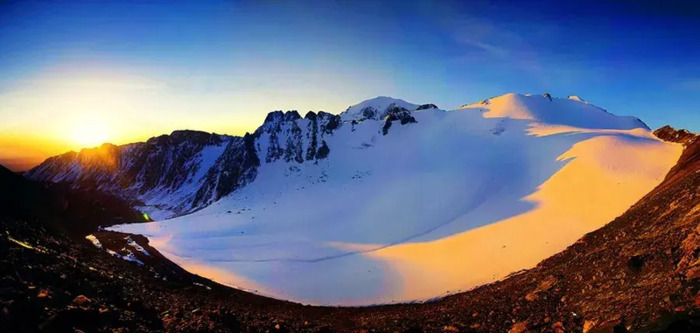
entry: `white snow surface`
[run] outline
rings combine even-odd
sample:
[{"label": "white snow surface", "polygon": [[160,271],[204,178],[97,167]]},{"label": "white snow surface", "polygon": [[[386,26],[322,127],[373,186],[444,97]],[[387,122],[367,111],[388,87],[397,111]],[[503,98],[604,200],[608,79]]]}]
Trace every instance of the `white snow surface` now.
[{"label": "white snow surface", "polygon": [[127,236],[125,239],[130,247],[132,247],[136,250],[147,256],[150,256],[150,254],[147,250],[137,243],[130,237]]},{"label": "white snow surface", "polygon": [[[330,148],[329,158],[315,161],[262,163],[254,181],[207,207],[192,214],[163,221],[115,226],[112,230],[145,235],[161,253],[187,270],[221,283],[273,297],[310,304],[355,305],[429,300],[497,280],[515,271],[529,268],[617,217],[660,182],[682,152],[681,145],[659,141],[639,119],[616,116],[581,100],[509,94],[451,111],[431,109],[412,112],[418,123],[401,125],[396,121],[385,136],[381,132],[384,121],[368,119],[352,127],[345,123],[324,139]],[[359,104],[345,112],[345,121],[369,104],[381,109],[396,101],[383,98]]]},{"label": "white snow surface", "polygon": [[532,120],[549,124],[558,124],[584,128],[599,129],[621,129],[648,128],[642,121],[635,117],[623,116],[617,116],[586,102],[575,96],[571,98],[553,98],[551,101],[545,97],[537,95],[527,96],[512,93],[488,100],[488,106],[480,103],[464,106],[460,109],[475,109],[485,111],[484,117],[491,118],[506,118]]}]

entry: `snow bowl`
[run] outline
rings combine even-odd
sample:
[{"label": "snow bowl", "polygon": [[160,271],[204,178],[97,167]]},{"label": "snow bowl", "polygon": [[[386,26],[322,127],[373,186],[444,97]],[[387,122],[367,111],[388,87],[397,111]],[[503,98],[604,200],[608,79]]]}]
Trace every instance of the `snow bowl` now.
[{"label": "snow bowl", "polygon": [[[633,117],[618,117],[581,100],[510,94],[452,111],[429,109],[412,112],[417,123],[392,126],[387,136],[381,132],[384,121],[368,119],[352,126],[346,122],[325,139],[331,151],[327,159],[299,163],[280,160],[259,165],[255,180],[226,197],[192,214],[158,222],[114,226],[111,230],[145,235],[162,254],[189,271],[223,284],[277,298],[309,304],[350,306],[427,300],[468,289],[503,278],[512,272],[530,268],[623,213],[626,209],[657,185],[680,156],[682,146],[657,140],[642,122]],[[272,139],[265,134],[256,139],[258,154],[263,157]],[[284,143],[289,132],[280,131],[274,139]],[[301,125],[309,119],[295,119]]]}]

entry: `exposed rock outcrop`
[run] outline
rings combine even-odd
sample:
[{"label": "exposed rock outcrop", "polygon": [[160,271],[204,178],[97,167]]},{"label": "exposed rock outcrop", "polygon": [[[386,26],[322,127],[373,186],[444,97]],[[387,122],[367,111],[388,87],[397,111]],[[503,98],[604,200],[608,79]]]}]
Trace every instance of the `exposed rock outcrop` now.
[{"label": "exposed rock outcrop", "polygon": [[[341,126],[340,117],[323,111],[316,113],[310,112],[302,119],[295,110],[284,113],[279,110],[268,114],[264,123],[254,134],[257,153],[267,164],[280,160],[299,163],[325,157],[318,157],[321,149],[327,154],[329,150],[323,139],[326,135],[330,135]],[[323,141],[323,145],[318,144]]]},{"label": "exposed rock outcrop", "polygon": [[684,129],[676,129],[668,125],[666,125],[652,132],[659,138],[666,141],[680,143],[686,145],[692,142],[697,139],[698,135],[690,132]]},{"label": "exposed rock outcrop", "polygon": [[399,121],[401,125],[412,123],[417,123],[416,119],[412,116],[410,111],[404,108],[395,106],[388,110],[388,114],[385,118],[384,123],[382,130],[383,135],[387,135],[390,127],[394,121]]},{"label": "exposed rock outcrop", "polygon": [[419,106],[418,107],[416,110],[435,109],[438,109],[438,107],[434,104],[423,104]]}]

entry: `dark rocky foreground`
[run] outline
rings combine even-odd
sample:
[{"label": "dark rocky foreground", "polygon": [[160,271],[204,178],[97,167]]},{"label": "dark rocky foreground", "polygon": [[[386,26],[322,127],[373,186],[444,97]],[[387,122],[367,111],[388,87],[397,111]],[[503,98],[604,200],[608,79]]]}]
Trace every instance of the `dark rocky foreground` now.
[{"label": "dark rocky foreground", "polygon": [[[542,262],[536,267],[495,283],[429,303],[356,308],[311,307],[267,298],[222,286],[184,271],[161,256],[142,237],[108,232],[95,233],[104,246],[124,255],[131,252],[143,265],[113,257],[84,239],[85,232],[69,232],[72,220],[83,218],[109,223],[101,217],[114,213],[131,214],[125,207],[114,204],[100,204],[101,198],[89,197],[94,202],[70,213],[61,205],[49,208],[33,207],[18,212],[3,206],[0,230],[0,332],[31,331],[327,331],[441,331],[512,332],[538,331],[557,332],[585,331],[598,332],[651,331],[700,331],[700,146],[700,140],[668,132],[667,139],[682,138],[686,148],[682,157],[660,185],[622,215],[604,227],[587,235],[561,253]],[[11,174],[2,174],[0,193],[34,185]],[[145,247],[151,256],[145,255],[126,244],[129,237]],[[35,189],[26,199],[44,195],[41,189]],[[8,179],[12,179],[13,189],[7,189]]]}]

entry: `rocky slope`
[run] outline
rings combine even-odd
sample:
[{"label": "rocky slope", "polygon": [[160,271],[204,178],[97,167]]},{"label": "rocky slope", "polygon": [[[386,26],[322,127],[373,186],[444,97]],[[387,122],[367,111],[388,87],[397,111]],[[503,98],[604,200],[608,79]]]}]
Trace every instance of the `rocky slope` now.
[{"label": "rocky slope", "polygon": [[684,129],[675,129],[668,125],[667,125],[654,131],[654,135],[666,141],[680,143],[686,145],[686,146],[692,144],[693,141],[697,139],[698,135],[690,132]]},{"label": "rocky slope", "polygon": [[113,195],[91,189],[72,189],[66,184],[60,184],[48,183],[42,184],[28,180],[0,165],[0,216],[20,219],[38,223],[44,227],[57,232],[66,232],[72,235],[80,235],[94,230],[99,226],[104,226],[131,221],[136,222],[144,221],[142,214],[132,208],[132,203]]}]

